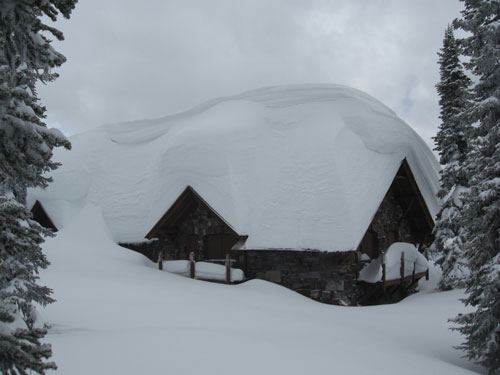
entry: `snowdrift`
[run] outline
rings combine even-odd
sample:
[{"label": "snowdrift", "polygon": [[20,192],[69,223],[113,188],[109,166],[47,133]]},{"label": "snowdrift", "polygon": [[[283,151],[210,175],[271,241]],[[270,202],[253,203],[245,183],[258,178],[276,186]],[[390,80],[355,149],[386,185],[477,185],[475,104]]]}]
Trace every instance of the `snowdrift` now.
[{"label": "snowdrift", "polygon": [[53,173],[54,181],[46,191],[30,191],[30,203],[40,199],[57,228],[63,228],[88,203],[102,208],[104,219],[115,242],[136,242],[141,240],[187,186],[191,186],[241,235],[249,235],[245,245],[246,249],[279,248],[342,251],[356,248],[390,185],[403,159],[407,159],[431,214],[435,215],[439,207],[435,197],[438,186],[438,162],[422,139],[392,111],[373,98],[355,89],[336,85],[298,85],[265,88],[210,101],[185,112],[153,120],[144,120],[103,126],[71,138],[73,150],[69,152],[58,150],[54,157],[64,165]]},{"label": "snowdrift", "polygon": [[45,340],[53,345],[53,359],[60,369],[49,374],[94,375],[170,374],[183,375],[201,374],[228,375],[280,374],[297,375],[338,373],[344,375],[430,374],[451,375],[477,374],[481,370],[461,357],[462,353],[454,349],[463,339],[458,332],[449,330],[448,318],[470,310],[457,301],[464,296],[463,291],[418,293],[397,304],[369,307],[340,307],[318,303],[278,285],[259,280],[250,281],[236,286],[203,282],[156,270],[157,266],[138,253],[121,248],[115,244],[107,231],[99,208],[86,207],[74,220],[42,246],[52,265],[40,274],[40,283],[53,288],[56,302],[41,310],[39,324],[50,323],[52,327]]}]

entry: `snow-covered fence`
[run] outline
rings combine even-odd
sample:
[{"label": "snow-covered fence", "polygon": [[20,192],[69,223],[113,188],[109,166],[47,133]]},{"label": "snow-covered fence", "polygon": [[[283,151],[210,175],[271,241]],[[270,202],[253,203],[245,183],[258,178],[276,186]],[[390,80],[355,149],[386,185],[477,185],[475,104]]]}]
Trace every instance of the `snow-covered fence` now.
[{"label": "snow-covered fence", "polygon": [[407,280],[411,280],[412,284],[422,277],[429,278],[429,271],[428,264],[425,258],[412,244],[406,243],[394,243],[376,259],[367,265],[360,273],[359,280],[371,283],[376,283],[381,282],[384,290],[387,286],[399,284],[403,285]]},{"label": "snow-covered fence", "polygon": [[[229,254],[226,254],[226,255],[225,259],[218,259],[204,260],[204,262],[213,262],[211,263],[220,262],[224,262],[225,268],[225,282],[227,283],[231,283],[231,264],[236,261],[232,259],[231,259]],[[190,251],[189,258],[190,278],[194,279],[196,275],[196,268],[195,253]]]},{"label": "snow-covered fence", "polygon": [[382,251],[381,254],[381,258],[382,266],[381,264],[382,270],[382,280],[383,288],[385,291],[386,283],[386,264],[385,255],[385,251]]},{"label": "snow-covered fence", "polygon": [[188,260],[164,260],[162,255],[158,255],[158,269],[164,271],[174,273],[189,278],[207,281],[229,283],[233,284],[243,282],[245,279],[245,274],[241,269],[233,268],[232,264],[237,261],[230,258],[228,254],[225,259],[216,259],[196,261],[194,252],[190,252]]},{"label": "snow-covered fence", "polygon": [[[386,268],[387,269],[386,261],[385,252],[382,252],[381,261],[382,259],[382,282],[384,290],[386,286],[396,284],[399,280],[391,278],[387,280]],[[401,250],[400,263],[400,275],[399,282],[403,287],[405,280],[410,278],[405,269],[406,262],[405,259],[405,252]],[[412,284],[419,278],[425,276],[427,281],[429,278],[429,268],[422,272],[416,272],[418,259],[415,259],[412,263],[413,266],[411,276]]]},{"label": "snow-covered fence", "polygon": [[164,258],[163,253],[161,250],[158,255],[158,268],[159,270],[163,270],[163,262]]},{"label": "snow-covered fence", "polygon": [[[401,268],[400,266],[401,285],[403,285],[405,276],[405,269],[404,258],[405,254],[403,251],[401,254]],[[414,265],[415,267],[415,264]]]},{"label": "snow-covered fence", "polygon": [[196,265],[195,258],[195,254],[194,252],[190,252],[189,257],[189,266],[190,278],[193,279],[195,278],[195,273],[196,275],[195,268],[195,263]]}]

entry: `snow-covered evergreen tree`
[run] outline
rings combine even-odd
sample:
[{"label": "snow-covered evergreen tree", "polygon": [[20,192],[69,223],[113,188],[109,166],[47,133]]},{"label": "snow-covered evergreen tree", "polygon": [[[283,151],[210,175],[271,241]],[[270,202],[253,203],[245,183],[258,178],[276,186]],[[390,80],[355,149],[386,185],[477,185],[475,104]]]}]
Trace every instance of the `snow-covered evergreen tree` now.
[{"label": "snow-covered evergreen tree", "polygon": [[463,228],[462,238],[465,258],[472,273],[467,281],[467,297],[464,303],[475,307],[476,311],[458,316],[453,320],[460,325],[457,329],[467,337],[461,347],[467,354],[468,358],[476,361],[486,367],[491,375],[500,375],[500,0],[464,0],[465,6],[461,18],[454,21],[454,26],[467,31],[470,35],[463,39],[464,53],[471,59],[466,65],[478,79],[478,83],[474,85],[472,105],[466,114],[474,129],[474,136],[470,151],[464,164],[465,171],[470,177],[468,192],[463,197],[464,201],[460,222]]},{"label": "snow-covered evergreen tree", "polygon": [[459,115],[468,108],[468,91],[471,81],[465,74],[460,59],[460,48],[454,36],[452,27],[448,26],[445,32],[442,49],[439,54],[440,80],[436,87],[440,97],[440,112],[441,124],[435,138],[436,148],[440,156],[440,162],[443,167],[441,174],[441,187],[437,195],[443,200],[443,206],[438,214],[434,231],[435,237],[433,247],[437,254],[437,263],[441,265],[443,272],[443,276],[439,285],[441,289],[446,290],[458,287],[464,287],[464,281],[468,274],[468,269],[462,257],[462,246],[460,236],[460,226],[457,221],[462,204],[460,195],[468,184],[468,180],[463,168],[463,164],[468,151],[468,137],[470,133],[470,127],[464,117]]},{"label": "snow-covered evergreen tree", "polygon": [[56,367],[53,363],[42,361],[51,357],[51,349],[49,344],[41,344],[39,340],[46,334],[45,329],[34,328],[35,318],[35,312],[32,302],[37,302],[43,305],[52,302],[50,296],[50,289],[36,284],[38,268],[44,268],[49,264],[40,249],[39,245],[43,240],[41,234],[45,231],[35,223],[30,221],[29,214],[24,205],[5,195],[0,195],[0,333],[0,369],[3,374],[24,374],[28,369],[43,374],[45,369]]},{"label": "snow-covered evergreen tree", "polygon": [[47,129],[43,121],[45,109],[39,102],[36,91],[36,83],[53,81],[58,75],[51,73],[51,68],[60,66],[66,59],[53,49],[47,36],[51,35],[59,40],[63,39],[62,32],[41,22],[44,15],[55,21],[59,13],[68,18],[77,0],[0,0],[0,296],[0,369],[3,374],[25,374],[35,372],[44,374],[46,369],[55,368],[55,363],[45,361],[52,355],[50,345],[40,343],[47,331],[36,327],[34,302],[44,305],[51,302],[50,289],[37,284],[39,268],[45,268],[48,263],[41,250],[40,243],[48,232],[30,219],[30,213],[25,204],[27,187],[45,187],[50,180],[42,174],[58,167],[51,159],[52,149],[59,146],[70,147],[69,143],[58,130]]}]

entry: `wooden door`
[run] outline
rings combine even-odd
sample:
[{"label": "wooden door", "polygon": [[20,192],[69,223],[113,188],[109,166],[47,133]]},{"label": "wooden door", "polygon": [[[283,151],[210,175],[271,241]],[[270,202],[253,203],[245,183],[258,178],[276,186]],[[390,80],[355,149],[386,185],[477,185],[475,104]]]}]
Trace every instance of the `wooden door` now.
[{"label": "wooden door", "polygon": [[229,234],[212,234],[207,236],[206,234],[204,244],[205,242],[206,259],[215,259],[220,260],[225,259],[226,254],[229,252],[232,247],[236,242],[236,240],[233,235]]}]

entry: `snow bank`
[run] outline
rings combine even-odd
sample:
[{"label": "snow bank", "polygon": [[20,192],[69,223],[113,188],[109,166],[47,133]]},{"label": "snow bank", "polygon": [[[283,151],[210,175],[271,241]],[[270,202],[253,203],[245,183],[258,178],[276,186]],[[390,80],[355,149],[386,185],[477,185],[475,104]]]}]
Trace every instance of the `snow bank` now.
[{"label": "snow bank", "polygon": [[156,265],[140,254],[125,250],[114,243],[106,230],[100,208],[86,207],[59,234],[42,245],[52,265],[40,274],[42,284],[53,288],[57,302],[46,307],[40,314],[52,327],[44,341],[52,343],[54,360],[60,368],[47,374],[95,375],[170,374],[183,375],[201,374],[228,375],[282,374],[293,375],[337,373],[344,375],[430,374],[451,375],[469,375],[481,373],[478,367],[461,358],[462,352],[452,349],[464,340],[458,332],[449,330],[448,318],[472,309],[463,305],[457,300],[464,297],[463,291],[420,293],[395,304],[370,307],[342,307],[320,304],[276,284],[256,280],[236,285],[228,285],[194,280],[154,269]]},{"label": "snow bank", "polygon": [[[415,265],[415,273],[425,272],[429,266],[426,259],[416,248],[413,244],[397,242],[391,245],[386,252],[385,256],[386,268],[386,281],[399,279],[401,276],[400,267],[401,269],[401,254],[404,254],[404,271],[405,276],[411,276]],[[374,283],[382,281],[382,254],[378,258],[373,260],[363,268],[359,276],[358,280]]]},{"label": "snow bank", "polygon": [[142,239],[189,184],[240,234],[249,236],[244,246],[248,249],[273,248],[303,249],[308,248],[330,251],[350,250],[356,248],[390,185],[403,159],[407,159],[432,216],[437,212],[438,163],[424,141],[392,111],[373,98],[357,90],[337,85],[297,85],[264,88],[229,97],[215,99],[185,112],[154,120],[146,120],[103,126],[71,138],[73,151],[57,150],[54,157],[64,165],[53,173],[54,181],[45,191],[30,191],[30,202],[39,199],[58,228],[64,226],[88,203],[101,207],[114,242],[136,242]]},{"label": "snow bank", "polygon": [[[223,265],[206,262],[196,262],[195,267],[195,278],[198,279],[213,280],[226,281],[226,267]],[[190,268],[189,261],[185,260],[175,260],[173,261],[163,261],[163,270],[181,275],[186,277],[190,277]],[[242,270],[234,268],[231,268],[231,281],[240,281],[244,280],[244,274]]]}]

